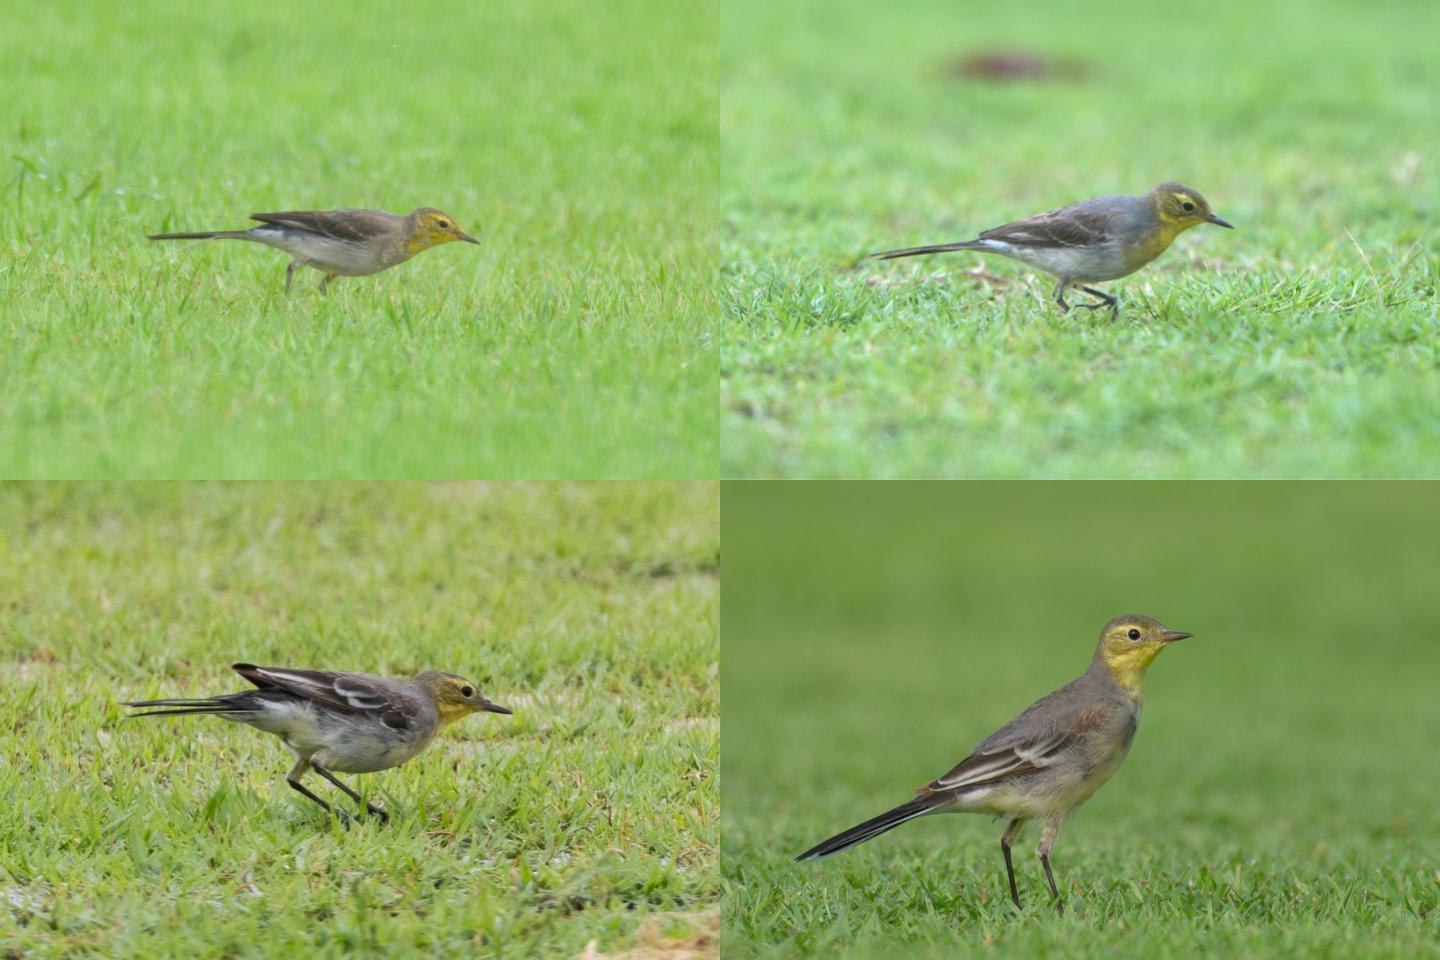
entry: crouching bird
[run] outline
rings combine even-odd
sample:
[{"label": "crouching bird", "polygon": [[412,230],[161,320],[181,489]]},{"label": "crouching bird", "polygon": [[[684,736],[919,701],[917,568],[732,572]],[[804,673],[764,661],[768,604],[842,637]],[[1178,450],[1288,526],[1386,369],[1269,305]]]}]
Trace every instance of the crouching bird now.
[{"label": "crouching bird", "polygon": [[985,230],[974,240],[911,247],[872,254],[872,258],[885,260],[956,251],[977,251],[1011,257],[1058,279],[1052,296],[1064,313],[1071,307],[1064,295],[1067,288],[1075,288],[1098,299],[1094,302],[1075,304],[1084,309],[1109,308],[1112,320],[1118,315],[1118,298],[1085,284],[1117,279],[1135,272],[1161,255],[1181,232],[1205,223],[1233,229],[1233,225],[1213,212],[1201,194],[1179,183],[1161,183],[1142,196],[1105,196],[1083,200],[1055,210]]},{"label": "crouching bird", "polygon": [[293,258],[286,271],[285,293],[289,294],[294,270],[305,265],[325,273],[321,292],[338,276],[361,276],[380,272],[405,261],[426,249],[453,241],[480,242],[461,229],[452,217],[435,208],[419,208],[407,216],[375,210],[347,209],[328,211],[300,211],[251,214],[262,225],[246,230],[164,233],[147,236],[152,240],[187,240],[236,239],[266,244],[292,254]]},{"label": "crouching bird", "polygon": [[285,778],[290,787],[329,810],[333,808],[301,783],[301,777],[310,769],[332,783],[371,814],[388,823],[388,813],[365,800],[333,772],[368,773],[399,766],[424,750],[445,725],[478,711],[510,715],[512,711],[485,698],[473,682],[450,672],[426,671],[407,681],[360,673],[263,667],[237,662],[231,667],[259,689],[210,698],[131,701],[124,705],[144,710],[129,716],[164,716],[206,714],[248,725],[280,737],[298,759]]}]

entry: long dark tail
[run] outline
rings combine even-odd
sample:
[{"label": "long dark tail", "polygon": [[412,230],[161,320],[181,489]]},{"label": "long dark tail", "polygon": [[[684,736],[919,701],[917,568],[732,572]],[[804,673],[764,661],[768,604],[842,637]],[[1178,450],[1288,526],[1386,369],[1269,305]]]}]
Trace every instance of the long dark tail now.
[{"label": "long dark tail", "polygon": [[231,697],[218,697],[199,699],[165,699],[146,701],[123,702],[127,706],[137,708],[153,708],[160,707],[172,709],[152,709],[145,712],[134,713],[127,715],[133,717],[167,715],[180,715],[203,714],[225,715],[240,712],[246,712],[246,708],[238,704]]},{"label": "long dark tail", "polygon": [[885,260],[904,257],[971,249],[980,249],[982,245],[977,241],[960,242],[912,247],[881,252],[868,255],[872,258]]},{"label": "long dark tail", "polygon": [[869,840],[910,820],[928,813],[941,804],[935,796],[922,796],[910,801],[825,840],[795,858],[797,862],[825,857]]},{"label": "long dark tail", "polygon": [[191,240],[214,239],[252,239],[247,231],[218,231],[167,233],[147,235],[148,240]]}]

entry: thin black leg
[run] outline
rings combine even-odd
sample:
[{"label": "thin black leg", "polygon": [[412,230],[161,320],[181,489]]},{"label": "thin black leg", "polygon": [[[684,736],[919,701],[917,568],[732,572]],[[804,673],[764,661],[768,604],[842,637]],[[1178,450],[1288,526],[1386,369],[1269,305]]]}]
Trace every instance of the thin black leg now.
[{"label": "thin black leg", "polygon": [[342,820],[347,822],[351,819],[348,815],[341,811],[335,811],[330,804],[317,796],[301,783],[298,780],[287,777],[286,782],[295,790],[321,806],[328,812],[334,813]]},{"label": "thin black leg", "polygon": [[1100,299],[1101,303],[1085,304],[1078,305],[1090,309],[1101,307],[1108,307],[1111,312],[1111,319],[1114,320],[1118,315],[1118,298],[1093,288],[1083,286],[1079,288],[1084,292]]},{"label": "thin black leg", "polygon": [[1007,874],[1012,901],[1017,909],[1021,909],[1021,904],[1014,874],[1011,849],[1014,841],[1019,835],[1025,824],[1025,819],[1015,819],[1009,823],[1002,836],[1001,843]]},{"label": "thin black leg", "polygon": [[1048,853],[1042,853],[1040,858],[1053,896],[1057,912],[1060,916],[1064,916],[1064,907],[1056,884],[1053,876],[1049,859]]},{"label": "thin black leg", "polygon": [[1017,909],[1021,908],[1013,867],[1011,846],[1006,838],[1002,838],[1001,845],[1007,873],[1012,900]]},{"label": "thin black leg", "polygon": [[285,287],[285,292],[287,296],[290,294],[293,275],[293,273],[296,267],[296,261],[292,260],[287,267]]},{"label": "thin black leg", "polygon": [[1060,281],[1057,285],[1053,293],[1054,298],[1056,302],[1060,307],[1062,313],[1068,312],[1070,306],[1065,300],[1063,295],[1066,285],[1066,281]]},{"label": "thin black leg", "polygon": [[366,801],[355,791],[340,780],[327,770],[312,761],[310,765],[314,771],[340,789],[358,803],[363,804],[367,812],[380,818],[383,823],[388,823],[388,814],[382,809]]}]

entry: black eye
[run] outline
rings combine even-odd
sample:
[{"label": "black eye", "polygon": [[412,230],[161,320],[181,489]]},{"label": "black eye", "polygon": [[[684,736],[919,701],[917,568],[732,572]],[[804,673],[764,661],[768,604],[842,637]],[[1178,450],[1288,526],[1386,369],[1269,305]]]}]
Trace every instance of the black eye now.
[{"label": "black eye", "polygon": [[460,688],[460,692],[463,697],[468,699],[473,696],[474,692],[473,688],[467,685]]},{"label": "black eye", "polygon": [[1189,201],[1182,201],[1182,207],[1186,212],[1194,211],[1196,207],[1194,203]]},{"label": "black eye", "polygon": [[[443,229],[448,229],[450,225],[447,221],[443,219],[439,219],[437,222],[437,226]],[[1187,205],[1187,209],[1192,209],[1193,207]]]},{"label": "black eye", "polygon": [[1138,640],[1140,637],[1140,632],[1136,629],[1133,628],[1129,630],[1127,635],[1129,639],[1134,640]]}]

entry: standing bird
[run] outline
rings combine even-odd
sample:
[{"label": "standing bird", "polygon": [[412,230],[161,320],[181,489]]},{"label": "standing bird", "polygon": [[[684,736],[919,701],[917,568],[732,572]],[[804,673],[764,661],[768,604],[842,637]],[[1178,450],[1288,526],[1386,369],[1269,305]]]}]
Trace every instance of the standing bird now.
[{"label": "standing bird", "polygon": [[1170,630],[1152,618],[1129,614],[1106,624],[1090,667],[1079,678],[1032,704],[1018,717],[976,745],[971,754],[947,774],[918,789],[914,799],[828,839],[795,858],[799,861],[821,858],[862,843],[914,818],[936,813],[986,813],[1009,820],[1001,841],[1012,901],[1020,908],[1010,848],[1028,820],[1044,821],[1043,833],[1037,849],[1057,909],[1063,916],[1063,904],[1051,870],[1049,855],[1064,819],[1115,773],[1131,746],[1141,712],[1141,682],[1147,667],[1165,646],[1193,634]]},{"label": "standing bird", "polygon": [[462,230],[448,214],[433,208],[418,208],[407,217],[378,210],[354,209],[251,214],[251,218],[263,224],[248,230],[165,233],[147,236],[152,240],[240,239],[266,244],[290,253],[294,258],[287,267],[285,291],[288,295],[295,268],[307,265],[323,272],[322,291],[338,276],[364,276],[386,270],[431,247],[458,240],[478,244],[477,240]]},{"label": "standing bird", "polygon": [[334,776],[331,771],[356,773],[373,772],[399,766],[425,749],[444,725],[473,713],[484,711],[509,715],[512,711],[485,698],[474,684],[456,674],[427,670],[408,682],[354,672],[295,670],[236,663],[231,667],[259,689],[216,697],[199,699],[164,699],[124,703],[133,708],[162,708],[129,716],[211,714],[279,736],[299,759],[285,778],[290,787],[331,811],[331,806],[304,786],[299,779],[312,769],[385,823],[389,816]]},{"label": "standing bird", "polygon": [[871,254],[881,260],[961,250],[976,250],[1010,257],[1059,278],[1053,294],[1063,313],[1070,308],[1063,295],[1067,287],[1076,286],[1100,300],[1076,305],[1085,308],[1110,307],[1112,321],[1118,314],[1118,299],[1083,284],[1117,279],[1133,273],[1160,256],[1180,233],[1205,222],[1232,229],[1233,225],[1212,212],[1206,200],[1197,191],[1177,183],[1162,183],[1143,196],[1105,196],[1086,200],[984,231],[975,240],[907,248]]}]

